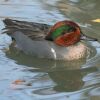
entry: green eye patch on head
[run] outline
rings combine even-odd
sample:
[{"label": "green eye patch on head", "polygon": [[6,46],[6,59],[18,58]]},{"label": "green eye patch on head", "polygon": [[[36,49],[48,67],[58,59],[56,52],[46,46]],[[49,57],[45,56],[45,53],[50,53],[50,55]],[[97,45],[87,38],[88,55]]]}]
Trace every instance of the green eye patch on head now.
[{"label": "green eye patch on head", "polygon": [[64,34],[64,32],[66,32],[72,27],[68,25],[69,26],[63,25],[63,26],[59,27],[56,29],[51,33],[51,37],[53,40],[59,36]]}]

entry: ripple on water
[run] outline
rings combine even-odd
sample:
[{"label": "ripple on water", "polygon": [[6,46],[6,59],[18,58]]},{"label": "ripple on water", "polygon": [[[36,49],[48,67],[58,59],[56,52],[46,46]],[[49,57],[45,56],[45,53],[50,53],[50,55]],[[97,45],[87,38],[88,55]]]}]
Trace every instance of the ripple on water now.
[{"label": "ripple on water", "polygon": [[[8,35],[4,34],[0,34],[0,100],[52,100],[86,100],[100,100],[100,47],[100,43],[98,42],[94,42],[88,43],[93,45],[93,51],[91,57],[87,60],[81,60],[69,62],[58,61],[54,61],[45,59],[37,59],[37,58],[26,55],[22,52],[19,51],[14,48],[9,47],[10,42],[11,44],[11,39]],[[29,0],[25,0],[25,2],[22,2],[22,0],[1,0],[0,3],[0,19],[2,19],[6,17],[8,17],[16,19],[32,21],[44,23],[53,24],[57,21],[59,20],[70,19],[79,22],[79,23],[83,29],[83,26],[85,31],[84,33],[93,35],[99,39],[99,33],[98,36],[99,30],[99,24],[91,22],[92,18],[97,18],[95,17],[100,15],[98,13],[100,5],[99,0],[98,1],[92,0],[88,1],[72,0],[33,0],[35,1]],[[4,28],[3,22],[1,20],[0,23],[0,29]],[[87,30],[91,29],[92,33]],[[84,11],[85,10],[83,8],[88,9]],[[91,14],[94,13],[95,11],[95,14]],[[79,15],[82,14],[82,16]]]}]

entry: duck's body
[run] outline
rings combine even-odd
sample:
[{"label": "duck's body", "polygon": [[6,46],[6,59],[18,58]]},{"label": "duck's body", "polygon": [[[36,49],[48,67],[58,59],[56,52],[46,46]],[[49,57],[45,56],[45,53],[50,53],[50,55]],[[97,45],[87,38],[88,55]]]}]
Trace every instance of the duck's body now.
[{"label": "duck's body", "polygon": [[63,47],[59,46],[54,43],[50,41],[44,40],[39,41],[41,40],[39,40],[35,41],[37,40],[33,40],[28,37],[22,33],[20,32],[16,32],[11,36],[16,39],[16,42],[19,48],[27,54],[28,54],[41,58],[48,58],[60,60],[62,59],[63,60],[72,60],[81,58],[86,57],[86,52],[87,54],[88,47],[87,47],[81,42],[75,45],[74,45],[67,47]]},{"label": "duck's body", "polygon": [[86,58],[87,56],[88,51],[89,53],[89,48],[83,43],[80,41],[77,42],[77,43],[69,45],[70,46],[62,46],[58,43],[60,45],[58,45],[52,41],[50,41],[47,39],[44,38],[47,36],[47,32],[49,31],[51,26],[50,25],[35,23],[24,22],[18,21],[7,19],[5,19],[4,22],[6,25],[6,27],[7,31],[6,31],[8,34],[9,35],[14,39],[15,39],[16,43],[18,47],[19,48],[27,54],[33,55],[33,56],[41,58],[48,58],[58,60],[73,60],[82,58]]}]

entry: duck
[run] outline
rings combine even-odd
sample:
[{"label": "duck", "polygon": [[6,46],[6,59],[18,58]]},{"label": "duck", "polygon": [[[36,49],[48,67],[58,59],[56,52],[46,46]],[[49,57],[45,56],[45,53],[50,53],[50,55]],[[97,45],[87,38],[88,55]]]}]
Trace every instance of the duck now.
[{"label": "duck", "polygon": [[91,50],[91,48],[90,48],[83,42],[81,41],[97,41],[97,39],[92,37],[86,36],[86,35],[82,33],[80,26],[76,23],[72,21],[68,20],[66,20],[60,21],[54,24],[55,25],[50,25],[41,23],[31,22],[15,20],[6,18],[3,21],[5,25],[4,32],[2,33],[6,33],[13,39],[11,40],[15,41],[16,45],[17,48],[22,51],[26,54],[34,56],[34,57],[43,58],[57,60],[67,60],[69,61],[76,60],[84,58],[87,58],[88,54]]}]

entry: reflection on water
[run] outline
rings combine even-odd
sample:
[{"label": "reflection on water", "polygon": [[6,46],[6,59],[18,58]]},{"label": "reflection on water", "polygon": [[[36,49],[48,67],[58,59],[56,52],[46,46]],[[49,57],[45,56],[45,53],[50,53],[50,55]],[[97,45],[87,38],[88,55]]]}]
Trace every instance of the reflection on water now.
[{"label": "reflection on water", "polygon": [[[55,97],[57,97],[56,95],[60,93],[66,92],[69,93],[73,92],[78,91],[82,94],[80,95],[84,95],[83,97],[81,96],[81,98],[88,97],[87,92],[90,93],[90,92],[93,88],[98,87],[99,83],[100,82],[94,79],[92,80],[93,75],[90,79],[87,75],[91,73],[97,73],[98,71],[98,69],[97,68],[92,66],[88,68],[83,68],[82,70],[82,66],[86,64],[86,60],[85,59],[81,60],[73,61],[65,62],[67,61],[55,61],[47,59],[41,59],[35,58],[31,56],[26,55],[22,52],[15,48],[10,45],[9,48],[9,50],[5,52],[7,57],[16,61],[17,64],[21,65],[25,65],[29,67],[30,68],[26,70],[33,73],[38,73],[40,74],[35,77],[30,79],[30,81],[26,80],[27,81],[28,81],[25,87],[24,88],[28,85],[33,87],[33,91],[32,89],[31,92],[28,92],[34,95],[35,94],[42,96],[43,95],[50,96],[50,99],[55,93]],[[17,89],[23,88],[23,86],[21,87],[17,87]],[[76,93],[78,96],[77,92]],[[69,94],[68,96],[70,96]],[[91,80],[88,80],[89,79]],[[85,89],[87,90],[84,90]]]},{"label": "reflection on water", "polygon": [[[0,100],[23,100],[21,99],[28,100],[62,100],[99,100],[100,98],[100,47],[100,43],[98,42],[88,42],[93,46],[92,50],[96,49],[95,53],[91,52],[92,56],[88,60],[84,59],[79,60],[75,61],[55,61],[47,59],[41,59],[35,58],[31,56],[26,55],[22,52],[18,50],[10,45],[11,41],[10,37],[9,37],[5,34],[0,34],[0,77],[0,90]],[[4,26],[2,22],[2,18],[9,17],[14,19],[32,21],[50,24],[53,24],[59,20],[70,19],[75,21],[79,23],[81,27],[83,32],[88,35],[95,37],[100,41],[100,33],[99,35],[100,28],[99,30],[100,24],[98,23],[93,23],[91,20],[99,18],[100,14],[99,12],[100,10],[100,6],[99,8],[100,1],[90,0],[24,0],[24,2],[21,1],[23,0],[1,0],[0,3],[0,28],[1,30]],[[19,82],[20,83],[15,84],[16,80],[23,80]]]},{"label": "reflection on water", "polygon": [[68,92],[71,92],[76,91],[80,89],[81,89],[84,84],[83,79],[82,81],[83,76],[80,70],[73,70],[69,71],[71,70],[65,70],[67,71],[62,71],[52,72],[48,73],[50,77],[51,79],[52,77],[52,79],[56,84],[57,82],[57,86],[54,87],[54,90],[61,92],[66,92],[64,91]]}]

